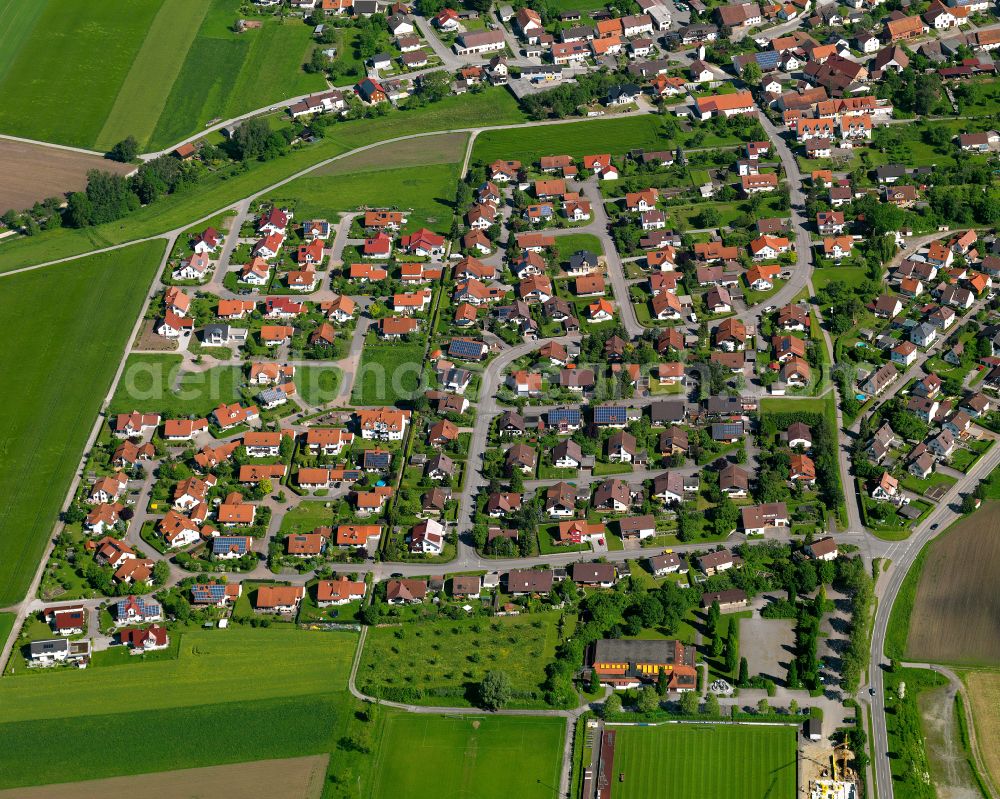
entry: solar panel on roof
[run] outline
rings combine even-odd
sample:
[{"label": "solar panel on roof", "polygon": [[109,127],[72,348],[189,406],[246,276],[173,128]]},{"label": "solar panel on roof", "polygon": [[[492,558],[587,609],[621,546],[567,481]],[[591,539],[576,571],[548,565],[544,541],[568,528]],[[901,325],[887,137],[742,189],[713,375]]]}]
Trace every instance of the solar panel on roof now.
[{"label": "solar panel on roof", "polygon": [[461,357],[479,357],[482,353],[482,349],[483,345],[479,342],[457,340],[453,340],[449,347],[449,353]]},{"label": "solar panel on roof", "polygon": [[594,409],[595,422],[599,424],[612,424],[625,423],[627,419],[627,409],[623,407],[611,406],[600,406]]},{"label": "solar panel on roof", "polygon": [[780,61],[781,54],[775,51],[765,51],[753,54],[758,65],[763,69],[773,69],[777,67]]},{"label": "solar panel on roof", "polygon": [[581,417],[579,409],[558,409],[549,412],[548,416],[550,425],[571,424],[579,424]]}]

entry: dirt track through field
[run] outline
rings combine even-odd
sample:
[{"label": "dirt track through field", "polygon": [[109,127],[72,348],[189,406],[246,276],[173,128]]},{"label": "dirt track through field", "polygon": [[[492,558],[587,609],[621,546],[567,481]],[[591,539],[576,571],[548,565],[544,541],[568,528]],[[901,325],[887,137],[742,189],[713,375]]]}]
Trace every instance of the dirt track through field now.
[{"label": "dirt track through field", "polygon": [[459,163],[463,160],[468,136],[466,133],[446,133],[440,135],[400,141],[373,148],[352,156],[335,161],[312,172],[310,176],[327,176],[377,170],[402,168],[445,163]]},{"label": "dirt track through field", "polygon": [[0,138],[0,214],[12,208],[19,211],[29,208],[36,202],[54,196],[62,199],[65,193],[85,189],[87,171],[95,169],[120,174],[127,174],[134,170],[135,166],[111,161],[98,156]]},{"label": "dirt track through field", "polygon": [[219,797],[238,797],[242,799],[317,799],[321,796],[326,773],[328,754],[308,757],[268,760],[248,763],[170,771],[73,783],[68,783],[0,791],[0,799],[106,799],[119,796],[140,796],[144,799],[215,799]]},{"label": "dirt track through field", "polygon": [[913,661],[990,666],[1000,665],[1000,592],[995,590],[996,575],[1000,572],[1000,501],[992,503],[966,518],[939,540],[932,544],[921,575],[911,618],[906,657]]}]

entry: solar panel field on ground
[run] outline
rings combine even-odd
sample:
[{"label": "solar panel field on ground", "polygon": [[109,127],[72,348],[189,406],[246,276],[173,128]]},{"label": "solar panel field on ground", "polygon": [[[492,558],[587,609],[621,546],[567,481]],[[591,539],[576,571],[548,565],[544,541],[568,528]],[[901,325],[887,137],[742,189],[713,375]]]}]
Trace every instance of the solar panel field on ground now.
[{"label": "solar panel field on ground", "polygon": [[617,733],[611,792],[612,799],[690,799],[695,796],[716,799],[795,799],[797,783],[797,728],[792,726],[733,725],[723,724],[668,724],[656,727],[612,727]]}]

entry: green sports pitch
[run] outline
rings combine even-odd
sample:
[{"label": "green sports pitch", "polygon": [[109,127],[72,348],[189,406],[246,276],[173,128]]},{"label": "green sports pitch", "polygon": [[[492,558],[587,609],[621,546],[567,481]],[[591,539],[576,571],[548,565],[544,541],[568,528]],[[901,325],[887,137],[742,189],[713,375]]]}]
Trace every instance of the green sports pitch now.
[{"label": "green sports pitch", "polygon": [[394,713],[387,717],[378,757],[372,765],[372,790],[366,794],[379,799],[473,799],[547,799],[557,794],[565,721],[560,718],[498,716],[442,716]]},{"label": "green sports pitch", "polygon": [[668,724],[656,727],[616,726],[606,728],[617,732],[610,799],[695,799],[795,799],[797,783],[797,728],[791,725],[775,726],[715,724]]}]

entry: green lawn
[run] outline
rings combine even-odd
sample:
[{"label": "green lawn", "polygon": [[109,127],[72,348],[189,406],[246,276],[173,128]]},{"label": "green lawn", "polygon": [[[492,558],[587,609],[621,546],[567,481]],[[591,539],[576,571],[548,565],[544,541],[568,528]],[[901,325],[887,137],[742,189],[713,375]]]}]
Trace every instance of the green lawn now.
[{"label": "green lawn", "polygon": [[355,405],[369,405],[392,404],[401,399],[411,399],[420,388],[426,351],[424,342],[401,343],[403,342],[366,345],[362,352],[362,358],[354,384],[351,402]]},{"label": "green lawn", "polygon": [[325,507],[325,501],[305,501],[300,503],[287,512],[282,519],[280,527],[281,533],[306,532],[312,532],[317,526],[330,526],[334,521],[332,508]]},{"label": "green lawn", "polygon": [[600,240],[592,234],[577,234],[557,235],[555,248],[557,256],[561,262],[566,262],[572,254],[579,250],[587,250],[600,255],[604,254]]},{"label": "green lawn", "polygon": [[22,599],[53,526],[95,418],[112,379],[164,249],[164,242],[157,241],[5,278],[0,283],[0,316],[8,333],[8,345],[0,356],[0,372],[15,379],[18,389],[7,402],[0,420],[0,441],[4,442],[0,471],[0,494],[5,500],[0,507],[0,607]]},{"label": "green lawn", "polygon": [[857,286],[867,279],[867,270],[863,267],[820,267],[813,270],[812,278],[813,287],[818,292],[834,281],[841,281],[851,286]]},{"label": "green lawn", "polygon": [[405,701],[429,705],[471,706],[475,702],[478,685],[487,671],[498,669],[508,673],[514,692],[513,706],[543,707],[541,685],[545,679],[545,666],[552,660],[558,640],[558,613],[544,613],[492,619],[446,619],[408,624],[404,626],[370,628],[357,676],[358,687],[368,694],[391,698],[403,691],[411,692]]},{"label": "green lawn", "polygon": [[306,403],[314,406],[328,403],[337,397],[343,375],[339,368],[331,366],[298,366],[296,370],[294,381],[299,394]]},{"label": "green lawn", "polygon": [[668,724],[654,728],[615,727],[616,739],[614,773],[624,775],[623,781],[613,781],[612,799],[676,799],[701,796],[717,799],[793,799],[796,795],[797,730],[795,726],[771,727],[756,726]]},{"label": "green lawn", "polygon": [[178,371],[182,358],[174,354],[131,354],[109,407],[111,413],[126,413],[134,410],[159,412],[169,418],[207,415],[222,402],[233,402],[239,398],[238,386],[243,380],[240,368],[236,366],[218,366],[203,372],[185,372],[178,378]]},{"label": "green lawn", "polygon": [[[108,699],[103,714],[84,717],[35,719],[0,723],[0,789],[249,761],[317,754],[334,749],[346,718],[344,696],[313,695],[172,708],[150,712],[145,700],[169,684],[150,686],[140,702],[127,683],[117,687],[116,695]],[[124,757],[108,757],[109,741],[145,741]],[[137,701],[121,701],[123,690]],[[56,747],[61,754],[52,758],[50,747]],[[115,669],[94,669],[104,675]],[[220,734],[221,730],[238,731],[234,734]]]},{"label": "green lawn", "polygon": [[449,717],[420,715],[392,712],[387,715],[381,738],[382,753],[371,776],[371,787],[364,795],[380,799],[420,799],[447,798],[505,799],[514,795],[520,799],[548,799],[556,794],[552,786],[558,786],[565,722],[560,718],[530,718],[481,716]]},{"label": "green lawn", "polygon": [[925,479],[920,479],[909,473],[900,481],[903,486],[909,490],[921,495],[925,494],[928,490],[936,486],[942,485],[949,488],[955,484],[956,480],[951,476],[943,473],[933,472]]},{"label": "green lawn", "polygon": [[356,210],[362,206],[381,206],[390,205],[405,209],[413,209],[403,230],[410,231],[424,226],[445,234],[450,230],[453,214],[453,203],[459,175],[460,163],[425,165],[413,168],[376,170],[331,176],[306,176],[281,187],[279,196],[275,198],[276,204],[285,205],[286,201],[295,203],[296,216],[305,219],[316,218],[334,218],[341,212]]},{"label": "green lawn", "polygon": [[0,680],[0,703],[4,708],[4,722],[12,722],[98,715],[121,708],[121,692],[124,684],[135,697],[142,697],[142,707],[146,713],[176,707],[232,701],[259,700],[345,691],[356,640],[355,634],[305,633],[292,627],[261,629],[233,627],[226,630],[190,631],[181,633],[179,656],[176,660],[135,663],[94,669],[34,672]]},{"label": "green lawn", "polygon": [[276,183],[299,171],[362,146],[410,134],[469,126],[484,126],[520,123],[525,120],[515,100],[504,87],[469,95],[448,98],[417,110],[394,112],[384,117],[339,123],[328,130],[325,138],[313,145],[296,150],[284,157],[262,163],[255,163],[246,171],[237,165],[207,176],[198,184],[143,208],[123,220],[87,229],[62,228],[33,237],[24,237],[0,243],[0,272],[59,258],[69,257],[94,249],[149,236],[179,227],[186,227],[199,218],[211,216],[228,205]]}]

